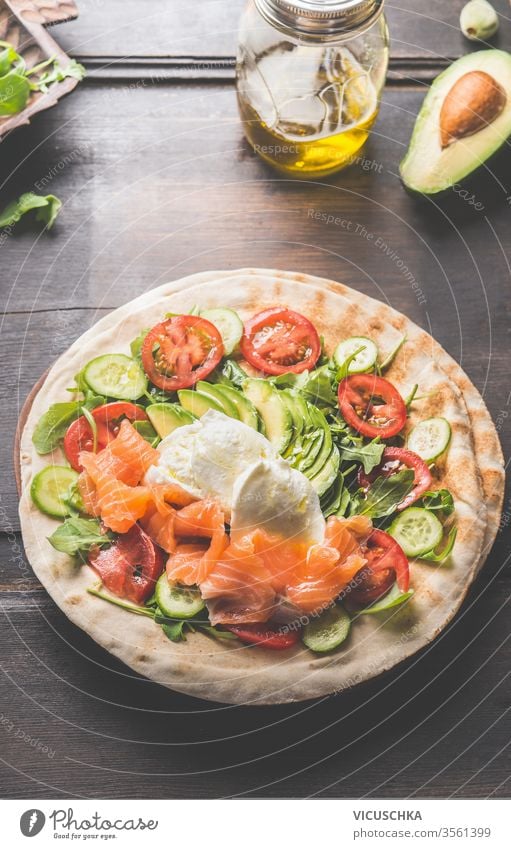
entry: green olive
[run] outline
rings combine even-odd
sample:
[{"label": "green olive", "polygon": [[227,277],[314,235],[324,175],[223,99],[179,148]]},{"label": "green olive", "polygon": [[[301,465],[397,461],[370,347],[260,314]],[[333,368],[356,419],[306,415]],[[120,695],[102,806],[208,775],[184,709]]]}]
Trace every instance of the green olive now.
[{"label": "green olive", "polygon": [[470,40],[480,40],[484,41],[492,37],[497,31],[499,27],[499,21],[497,13],[491,4],[485,0],[470,0],[463,8],[460,15],[460,26],[463,33]]}]

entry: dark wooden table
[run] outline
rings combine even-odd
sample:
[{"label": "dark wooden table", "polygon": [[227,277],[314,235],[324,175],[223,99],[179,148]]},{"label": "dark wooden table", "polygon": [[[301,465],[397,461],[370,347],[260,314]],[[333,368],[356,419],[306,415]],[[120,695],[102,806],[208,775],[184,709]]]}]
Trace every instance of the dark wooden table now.
[{"label": "dark wooden table", "polygon": [[[367,171],[358,166],[320,183],[296,183],[273,174],[247,149],[236,113],[232,71],[240,0],[205,0],[194,5],[176,0],[82,0],[80,19],[54,31],[62,46],[86,64],[90,76],[73,95],[1,144],[1,201],[31,189],[59,194],[65,204],[58,223],[49,235],[23,223],[1,239],[1,279],[5,313],[0,334],[3,402],[0,508],[2,695],[0,711],[1,797],[221,797],[225,796],[424,797],[505,797],[509,795],[509,610],[505,607],[511,585],[508,568],[510,500],[506,499],[505,527],[460,617],[425,654],[374,684],[316,703],[269,709],[228,708],[175,695],[135,676],[69,624],[37,582],[22,554],[11,456],[13,435],[20,405],[43,370],[102,314],[161,282],[196,271],[250,265],[287,268],[332,277],[388,301],[428,329],[458,359],[484,395],[497,423],[506,452],[510,452],[510,258],[511,248],[509,168],[501,184],[489,175],[480,210],[463,201],[450,211],[406,195],[396,173],[428,82],[449,60],[474,47],[461,38],[456,20],[463,1],[430,0],[425,13],[419,0],[397,0],[388,8],[394,49],[379,121],[366,151]],[[353,220],[381,239],[381,244],[312,217],[315,211]],[[511,48],[511,23],[503,19],[498,46]],[[420,303],[402,264],[422,288],[427,302]],[[499,0],[499,11],[511,18],[508,0]]]}]

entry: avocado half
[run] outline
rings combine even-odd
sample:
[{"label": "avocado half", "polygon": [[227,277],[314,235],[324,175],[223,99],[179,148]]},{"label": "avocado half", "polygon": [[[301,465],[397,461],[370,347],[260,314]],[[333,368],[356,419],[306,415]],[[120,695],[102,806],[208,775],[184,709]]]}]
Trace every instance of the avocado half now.
[{"label": "avocado half", "polygon": [[468,54],[456,61],[433,81],[417,118],[407,154],[400,164],[401,177],[407,189],[427,195],[442,193],[465,180],[487,162],[506,142],[511,135],[511,54],[501,50],[489,49]]}]

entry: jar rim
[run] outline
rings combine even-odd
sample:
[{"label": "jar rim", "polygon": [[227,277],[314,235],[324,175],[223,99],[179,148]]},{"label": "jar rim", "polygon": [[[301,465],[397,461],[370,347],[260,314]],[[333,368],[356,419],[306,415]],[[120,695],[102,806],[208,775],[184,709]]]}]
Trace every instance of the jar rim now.
[{"label": "jar rim", "polygon": [[270,24],[292,36],[315,40],[332,40],[350,38],[372,27],[383,12],[384,0],[255,0],[256,6],[261,14]]}]

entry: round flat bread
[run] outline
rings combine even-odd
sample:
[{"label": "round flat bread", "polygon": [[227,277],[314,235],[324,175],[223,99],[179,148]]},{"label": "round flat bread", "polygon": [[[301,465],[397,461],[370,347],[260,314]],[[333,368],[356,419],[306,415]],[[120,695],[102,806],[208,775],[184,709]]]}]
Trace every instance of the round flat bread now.
[{"label": "round flat bread", "polygon": [[[429,335],[393,309],[338,283],[300,274],[262,269],[200,273],[162,286],[110,313],[80,337],[52,367],[32,406],[21,440],[22,497],[19,510],[26,553],[39,579],[67,616],[101,645],[138,672],[170,688],[199,697],[229,703],[279,703],[309,699],[350,688],[389,669],[414,654],[434,639],[454,616],[494,540],[500,519],[504,477],[501,451],[495,429],[481,397],[459,366]],[[57,523],[34,508],[28,491],[34,474],[50,462],[62,462],[61,452],[39,457],[31,442],[35,424],[51,403],[64,400],[75,375],[92,357],[111,352],[129,352],[129,344],[143,329],[157,323],[168,312],[187,312],[197,303],[201,308],[228,306],[238,311],[243,319],[266,306],[287,305],[309,317],[323,336],[329,353],[340,339],[356,334],[373,337],[385,357],[406,332],[407,339],[386,375],[406,397],[417,382],[422,400],[414,405],[410,423],[438,414],[449,420],[453,433],[449,451],[437,470],[438,484],[450,489],[455,499],[458,536],[452,557],[442,565],[416,561],[410,566],[415,595],[405,606],[378,615],[358,617],[348,641],[329,656],[314,655],[302,646],[280,653],[217,641],[197,632],[181,643],[171,643],[151,620],[135,616],[87,594],[87,588],[97,582],[97,575],[87,566],[77,566],[69,557],[54,550],[47,541]]]}]

